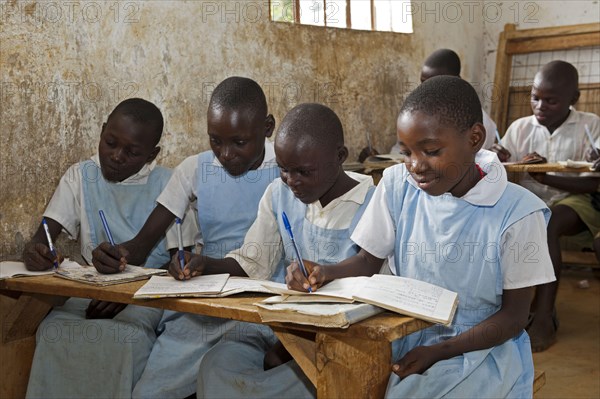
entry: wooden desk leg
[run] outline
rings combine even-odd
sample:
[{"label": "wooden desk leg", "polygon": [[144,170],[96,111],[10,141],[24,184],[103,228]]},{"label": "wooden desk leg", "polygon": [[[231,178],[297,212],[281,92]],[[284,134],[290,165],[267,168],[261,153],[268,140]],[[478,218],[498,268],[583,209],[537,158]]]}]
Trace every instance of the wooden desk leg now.
[{"label": "wooden desk leg", "polygon": [[14,398],[25,397],[31,364],[35,348],[35,333],[39,324],[51,308],[52,304],[46,301],[49,297],[36,298],[23,294],[19,296],[12,296],[0,295],[0,322],[2,326],[0,330],[0,374],[4,383],[0,383],[0,398]]},{"label": "wooden desk leg", "polygon": [[292,356],[312,383],[317,387],[317,376],[315,356],[316,348],[314,340],[310,340],[298,334],[293,330],[289,330],[277,327],[273,328],[273,329],[280,341]]},{"label": "wooden desk leg", "polygon": [[387,341],[374,341],[354,338],[340,334],[318,332],[316,340],[317,352],[316,356],[317,366],[317,397],[322,398],[336,398],[349,397],[372,398],[383,398],[391,371],[391,344]]}]

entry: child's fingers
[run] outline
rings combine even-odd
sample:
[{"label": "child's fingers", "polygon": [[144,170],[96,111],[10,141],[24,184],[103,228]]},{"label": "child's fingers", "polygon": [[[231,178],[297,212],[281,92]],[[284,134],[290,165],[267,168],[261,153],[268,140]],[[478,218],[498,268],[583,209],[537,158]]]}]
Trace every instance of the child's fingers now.
[{"label": "child's fingers", "polygon": [[53,267],[53,263],[55,258],[48,247],[41,243],[36,243],[27,247],[24,252],[23,259],[27,269],[35,271],[41,271],[49,269]]},{"label": "child's fingers", "polygon": [[126,264],[126,260],[121,255],[121,253],[117,247],[113,246],[106,242],[102,242],[97,248],[92,251],[92,263],[98,272],[106,274],[113,274],[123,270]]},{"label": "child's fingers", "polygon": [[178,280],[182,280],[184,279],[184,275],[181,269],[178,254],[174,254],[171,259],[168,270],[169,274],[173,277]]},{"label": "child's fingers", "polygon": [[306,278],[300,268],[298,263],[296,261],[292,261],[292,263],[288,266],[287,271],[286,281],[288,284],[288,288],[291,289],[301,291],[307,291],[310,286]]}]

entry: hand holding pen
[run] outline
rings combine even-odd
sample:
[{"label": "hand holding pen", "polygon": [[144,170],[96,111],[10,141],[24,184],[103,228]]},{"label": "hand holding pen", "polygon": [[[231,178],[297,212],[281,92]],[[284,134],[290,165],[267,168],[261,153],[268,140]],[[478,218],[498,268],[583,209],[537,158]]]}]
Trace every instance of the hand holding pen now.
[{"label": "hand holding pen", "polygon": [[308,276],[306,278],[300,268],[299,263],[294,259],[287,268],[287,271],[285,281],[289,289],[300,291],[307,291],[314,292],[324,284],[326,280],[324,267],[320,265],[307,260],[303,260]]},{"label": "hand holding pen", "polygon": [[[294,250],[298,260],[297,262],[303,275],[305,279],[308,279],[308,273],[306,269],[301,255],[293,234],[292,229],[287,216],[285,212],[282,212],[282,219],[286,230],[288,234],[293,245]],[[306,287],[303,288],[312,293],[312,289],[309,284],[306,284]]]},{"label": "hand holding pen", "polygon": [[115,244],[114,240],[105,215],[103,211],[99,209],[99,215],[107,237],[109,241],[101,243],[97,248],[92,251],[92,263],[98,272],[105,274],[112,274],[122,272],[125,268],[127,264],[127,257],[129,253],[123,246]]},{"label": "hand holding pen", "polygon": [[27,269],[33,271],[43,271],[54,267],[55,271],[64,258],[53,243],[52,236],[52,232],[56,237],[62,228],[62,226],[53,220],[44,218],[32,240],[26,244],[23,253],[23,261]]}]

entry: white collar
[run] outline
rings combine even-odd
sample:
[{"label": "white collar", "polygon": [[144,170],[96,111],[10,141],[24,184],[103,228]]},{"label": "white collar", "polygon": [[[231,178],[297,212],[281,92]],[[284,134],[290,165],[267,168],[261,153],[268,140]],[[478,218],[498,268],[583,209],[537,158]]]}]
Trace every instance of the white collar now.
[{"label": "white collar", "polygon": [[[486,174],[484,178],[478,181],[475,186],[470,189],[461,199],[477,206],[491,206],[495,205],[502,195],[508,184],[507,174],[505,169],[494,152],[482,149],[476,154],[475,161]],[[408,182],[416,188],[421,190],[404,165]],[[441,194],[450,196],[453,194],[445,193]]]},{"label": "white collar", "polygon": [[[117,184],[127,185],[144,184],[147,182],[148,177],[156,165],[156,160],[153,160],[152,162],[144,164],[144,165],[138,172],[131,176],[121,182],[112,182],[110,183]],[[98,154],[91,157],[92,161],[101,169],[101,167]]]},{"label": "white collar", "polygon": [[322,207],[320,201],[318,200],[308,205],[316,207],[321,210],[324,210],[336,207],[339,204],[343,202],[354,202],[359,205],[363,204],[367,195],[369,188],[375,185],[371,176],[352,172],[345,171],[346,174],[358,183],[357,185],[342,195],[334,199],[324,207]]}]

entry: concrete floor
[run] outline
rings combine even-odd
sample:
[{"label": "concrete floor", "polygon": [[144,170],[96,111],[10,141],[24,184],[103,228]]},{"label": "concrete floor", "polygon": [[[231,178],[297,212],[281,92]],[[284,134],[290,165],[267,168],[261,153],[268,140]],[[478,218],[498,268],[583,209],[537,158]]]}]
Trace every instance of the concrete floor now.
[{"label": "concrete floor", "polygon": [[[600,269],[583,269],[571,268],[563,271],[557,301],[557,308],[560,324],[557,343],[544,352],[534,354],[534,362],[536,370],[544,370],[546,375],[546,383],[535,395],[535,399],[556,398],[600,398]],[[580,288],[579,283],[583,280],[587,280],[590,288]]]}]

